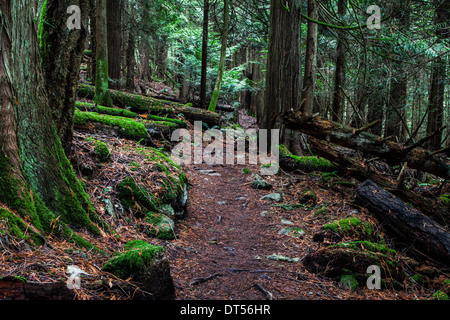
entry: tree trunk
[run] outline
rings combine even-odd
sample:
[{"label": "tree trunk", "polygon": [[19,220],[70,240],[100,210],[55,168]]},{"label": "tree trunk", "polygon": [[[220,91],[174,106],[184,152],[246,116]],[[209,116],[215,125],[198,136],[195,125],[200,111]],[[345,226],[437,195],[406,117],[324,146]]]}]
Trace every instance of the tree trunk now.
[{"label": "tree trunk", "polygon": [[112,106],[112,102],[108,92],[109,84],[108,62],[107,27],[107,17],[106,0],[97,0],[96,17],[96,90],[95,103],[102,106]]},{"label": "tree trunk", "polygon": [[[429,95],[427,133],[429,134],[442,126],[444,109],[444,99],[446,80],[446,60],[443,56],[439,56],[433,61],[431,74]],[[436,34],[438,38],[438,43],[442,43],[444,39],[450,39],[450,32],[448,26],[448,21],[450,21],[450,1],[434,1],[435,7],[435,24]],[[428,147],[432,149],[440,149],[442,141],[442,132],[432,138],[428,143]]]},{"label": "tree trunk", "polygon": [[[300,55],[299,51],[300,11],[301,1],[298,0],[289,2],[276,0],[271,0],[271,8],[269,46],[266,77],[266,84],[264,106],[262,114],[257,116],[262,120],[259,122],[260,128],[269,130],[276,129],[280,129],[280,143],[284,143],[286,135],[283,124],[277,121],[277,116],[282,113],[292,109],[296,110],[299,106],[299,82],[300,76],[299,59]],[[269,151],[273,142],[269,141]]]},{"label": "tree trunk", "polygon": [[90,4],[89,18],[90,22],[90,49],[92,53],[90,68],[91,81],[93,85],[94,84],[96,83],[96,7],[96,0],[89,0]]},{"label": "tree trunk", "polygon": [[280,117],[285,124],[287,128],[307,134],[320,139],[369,154],[383,158],[389,163],[398,165],[407,162],[408,167],[430,173],[446,179],[450,179],[450,165],[435,155],[431,154],[426,150],[414,145],[410,146],[405,146],[396,142],[387,140],[385,141],[380,137],[364,132],[369,127],[358,129],[349,127],[317,117],[304,115],[300,112],[288,112]]},{"label": "tree trunk", "polygon": [[33,17],[32,2],[25,0],[1,0],[0,5],[0,105],[0,202],[31,224],[30,232],[45,233],[52,233],[56,235],[64,235],[73,241],[75,237],[73,233],[63,222],[86,228],[90,231],[98,234],[98,229],[91,221],[99,221],[96,213],[64,152],[51,115],[43,74],[40,70],[40,57]]},{"label": "tree trunk", "polygon": [[[344,32],[337,31],[338,36],[337,41],[335,79],[333,96],[332,113],[332,120],[343,124],[344,107],[345,103],[345,98],[344,91],[346,72],[345,67],[346,61],[345,56],[347,48],[345,41]],[[347,9],[347,0],[338,0],[338,13],[341,18],[345,16]]]},{"label": "tree trunk", "polygon": [[204,7],[203,26],[202,49],[202,57],[201,74],[200,97],[200,105],[203,110],[207,108],[206,96],[207,98],[207,72],[208,50],[209,24],[209,16],[210,4],[209,0],[204,0]]},{"label": "tree trunk", "polygon": [[[79,0],[75,1],[63,0],[57,1],[46,1],[44,5],[39,29],[40,47],[40,51],[48,96],[49,103],[58,134],[64,147],[65,152],[69,155],[71,150],[73,135],[73,119],[75,110],[76,94],[77,87],[80,75],[80,66],[84,51],[87,36],[90,5],[88,0]],[[79,5],[81,12],[81,30],[70,30],[66,25],[66,19],[62,18],[67,16],[67,8],[71,5]]]},{"label": "tree trunk", "polygon": [[224,22],[222,36],[221,54],[220,59],[217,78],[212,97],[208,110],[215,113],[219,97],[222,81],[225,66],[226,52],[228,40],[229,26],[229,0],[224,0]]},{"label": "tree trunk", "polygon": [[[407,98],[407,89],[408,79],[407,74],[405,71],[405,63],[394,61],[393,75],[390,78],[390,88],[389,99],[387,105],[386,115],[385,136],[388,137],[392,136],[397,137],[399,141],[404,141],[405,132],[405,121]],[[410,13],[411,9],[409,0],[401,3],[394,2],[394,15],[398,15],[398,26],[406,35],[409,31],[410,19]],[[393,46],[392,49],[393,52],[397,52],[402,49],[394,50]],[[402,59],[401,55],[397,58],[400,60]]]},{"label": "tree trunk", "polygon": [[121,77],[121,52],[122,40],[121,25],[123,4],[121,3],[125,0],[117,0],[113,1],[107,1],[107,34],[108,68],[108,75],[111,80],[110,84],[112,88],[117,89],[119,88],[119,81]]},{"label": "tree trunk", "polygon": [[[316,77],[317,58],[318,38],[318,24],[308,20],[307,42],[306,47],[305,67],[301,100],[302,98],[302,111],[306,114],[313,114],[314,96]],[[308,15],[311,19],[318,20],[318,5],[316,0],[308,0]]]},{"label": "tree trunk", "polygon": [[135,37],[132,29],[130,27],[129,35],[127,53],[126,63],[127,67],[126,78],[126,86],[127,90],[134,91],[135,85],[134,81],[135,77],[135,67],[136,63],[135,56],[135,52],[136,46]]},{"label": "tree trunk", "polygon": [[358,188],[357,193],[356,200],[378,219],[387,231],[389,236],[395,239],[397,244],[406,245],[414,250],[425,254],[430,257],[447,265],[450,263],[450,233],[434,221],[408,205],[370,180],[367,180]]}]

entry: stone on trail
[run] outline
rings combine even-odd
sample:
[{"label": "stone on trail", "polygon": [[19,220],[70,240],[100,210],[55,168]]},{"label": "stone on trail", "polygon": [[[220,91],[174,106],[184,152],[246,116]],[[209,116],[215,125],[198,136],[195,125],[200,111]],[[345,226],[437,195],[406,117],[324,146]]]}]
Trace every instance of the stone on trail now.
[{"label": "stone on trail", "polygon": [[282,198],[281,194],[277,193],[272,193],[267,195],[266,195],[262,197],[261,196],[261,200],[272,200],[278,202],[280,202]]}]

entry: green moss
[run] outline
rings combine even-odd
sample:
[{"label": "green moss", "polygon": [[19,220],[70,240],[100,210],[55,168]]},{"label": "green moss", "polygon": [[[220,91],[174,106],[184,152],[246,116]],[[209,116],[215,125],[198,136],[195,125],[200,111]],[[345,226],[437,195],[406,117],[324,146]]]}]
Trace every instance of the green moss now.
[{"label": "green moss", "polygon": [[345,287],[351,290],[351,291],[355,291],[358,287],[359,284],[355,277],[352,275],[342,275],[340,279],[340,283]]},{"label": "green moss", "polygon": [[98,160],[103,163],[106,163],[111,161],[111,154],[108,147],[105,143],[101,141],[95,140],[94,142],[95,146],[94,150],[96,154]]},{"label": "green moss", "polygon": [[96,60],[96,78],[95,95],[94,100],[97,105],[109,107],[113,106],[113,102],[110,93],[108,89],[109,83],[108,84],[109,79],[108,72],[108,60],[101,55],[97,55]]},{"label": "green moss", "polygon": [[392,257],[393,257],[398,253],[394,250],[386,247],[385,245],[371,242],[367,241],[349,241],[351,242],[347,242],[341,243],[331,246],[332,247],[346,248],[357,251],[366,251],[374,253],[380,253],[387,256]]},{"label": "green moss", "polygon": [[104,115],[94,112],[82,112],[78,110],[75,110],[75,116],[74,121],[75,125],[84,125],[89,122],[93,122],[100,123],[111,126],[115,126],[120,128],[120,132],[125,138],[138,139],[144,139],[150,137],[146,129],[144,124],[128,118],[123,117],[119,117],[108,115]]},{"label": "green moss", "polygon": [[288,157],[294,160],[298,166],[304,169],[304,170],[313,171],[331,172],[336,171],[336,167],[332,163],[327,160],[323,158],[317,157],[301,157],[293,155],[289,155]]},{"label": "green moss", "polygon": [[251,171],[247,168],[243,168],[241,171],[241,173],[246,175],[251,174]]},{"label": "green moss", "polygon": [[433,294],[433,299],[438,300],[450,300],[447,294],[439,290],[437,291]]},{"label": "green moss", "polygon": [[136,113],[132,112],[128,110],[115,108],[101,106],[97,106],[94,104],[83,102],[76,101],[76,107],[81,110],[86,111],[92,111],[101,114],[116,116],[117,116],[134,119],[139,117],[140,116]]},{"label": "green moss", "polygon": [[175,238],[174,227],[174,221],[166,215],[158,213],[149,212],[144,220],[153,226],[147,229],[147,234],[162,240],[171,240]]},{"label": "green moss", "polygon": [[323,230],[328,230],[345,236],[360,235],[372,236],[374,232],[373,225],[367,222],[364,222],[357,218],[347,218],[327,224],[323,226]]},{"label": "green moss", "polygon": [[288,149],[287,147],[283,145],[279,145],[279,156],[282,157],[290,157],[292,154]]},{"label": "green moss", "polygon": [[[118,197],[122,204],[126,207],[130,209],[136,209],[138,214],[143,214],[148,211],[156,211],[158,207],[158,202],[155,198],[153,194],[148,192],[144,187],[137,183],[135,181],[132,177],[127,177],[121,182],[119,184],[117,188],[118,192]],[[139,206],[136,208],[136,204]]]},{"label": "green moss", "polygon": [[439,199],[442,205],[447,206],[447,207],[450,206],[450,194],[444,194],[440,196]]},{"label": "green moss", "polygon": [[122,279],[127,279],[131,277],[135,281],[140,282],[144,282],[149,266],[151,266],[156,258],[160,257],[165,252],[163,247],[152,245],[142,240],[136,240],[130,242],[125,245],[123,253],[112,258],[103,266],[102,270],[113,274]]}]

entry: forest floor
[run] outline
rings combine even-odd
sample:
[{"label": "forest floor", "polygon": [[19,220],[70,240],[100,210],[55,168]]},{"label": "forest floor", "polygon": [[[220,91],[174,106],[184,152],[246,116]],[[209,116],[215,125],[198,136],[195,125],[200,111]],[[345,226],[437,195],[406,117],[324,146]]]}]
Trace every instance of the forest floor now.
[{"label": "forest floor", "polygon": [[[430,298],[433,292],[410,281],[410,285],[403,289],[372,290],[361,286],[355,290],[350,289],[338,281],[311,273],[303,267],[302,261],[305,256],[317,250],[322,245],[312,239],[326,223],[352,216],[367,220],[371,219],[361,208],[353,203],[356,187],[340,186],[329,189],[323,185],[317,172],[302,174],[285,173],[263,178],[274,187],[270,190],[258,190],[251,187],[252,174],[259,174],[260,165],[208,165],[204,164],[186,166],[190,187],[187,217],[178,224],[178,237],[167,246],[177,293],[177,299],[217,299],[221,300],[234,299],[256,300],[265,299],[294,300],[315,300],[404,299],[409,300]],[[289,207],[299,203],[302,191],[306,188],[313,190],[317,200],[312,204],[303,208]],[[263,195],[278,193],[282,195],[282,201],[262,200]],[[301,235],[285,231],[301,229]],[[249,169],[251,173],[244,174],[242,169]]]},{"label": "forest floor", "polygon": [[[78,230],[79,234],[106,253],[102,254],[79,248],[74,244],[49,237],[49,244],[37,250],[30,250],[22,243],[16,245],[22,250],[13,250],[3,246],[0,256],[0,278],[19,277],[35,283],[64,283],[67,279],[66,269],[68,265],[75,265],[91,275],[83,280],[83,289],[77,292],[76,299],[106,300],[113,299],[130,299],[119,286],[113,286],[118,279],[111,275],[101,271],[102,265],[129,240],[142,239],[152,244],[163,246],[166,250],[176,290],[176,300],[261,300],[266,299],[289,300],[342,300],[377,299],[398,300],[432,299],[439,285],[422,285],[407,277],[400,288],[389,287],[378,290],[371,290],[361,285],[356,288],[350,288],[340,281],[309,272],[302,263],[304,258],[327,244],[314,241],[314,236],[320,232],[325,224],[345,218],[354,217],[377,224],[371,216],[353,202],[358,183],[354,180],[331,187],[322,181],[320,172],[281,173],[263,178],[273,186],[271,190],[252,189],[253,174],[259,174],[260,165],[220,165],[194,164],[183,167],[190,184],[186,218],[176,221],[176,236],[174,240],[162,240],[151,238],[136,228],[137,221],[126,216],[113,218],[105,210],[105,198],[114,202],[114,186],[130,172],[129,163],[143,164],[142,153],[136,152],[138,144],[112,135],[108,132],[95,132],[75,131],[75,154],[79,162],[87,161],[92,155],[92,151],[86,141],[92,136],[106,143],[112,154],[111,162],[95,169],[93,177],[85,180],[75,165],[75,170],[86,184],[86,189],[101,216],[115,231],[114,235],[105,234],[101,237],[93,237],[82,230]],[[307,188],[315,193],[314,201],[298,207],[300,195]],[[254,119],[241,112],[240,119],[243,128],[255,127]],[[263,195],[277,193],[281,195],[280,201],[262,200]],[[448,274],[435,269],[439,283],[449,278]],[[133,169],[144,175],[148,174],[145,167],[138,166]],[[100,290],[96,283],[110,284]],[[403,259],[402,253],[398,250],[398,259]],[[357,240],[350,237],[341,240]],[[121,279],[127,282],[131,279]]]}]

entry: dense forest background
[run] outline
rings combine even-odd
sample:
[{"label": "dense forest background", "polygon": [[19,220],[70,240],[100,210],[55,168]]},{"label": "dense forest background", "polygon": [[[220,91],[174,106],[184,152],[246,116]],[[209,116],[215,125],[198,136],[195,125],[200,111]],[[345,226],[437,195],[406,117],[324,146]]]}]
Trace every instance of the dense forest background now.
[{"label": "dense forest background", "polygon": [[[264,116],[276,110],[277,98],[283,105],[280,110],[303,108],[307,112],[319,114],[331,120],[359,128],[378,119],[382,120],[369,131],[386,138],[392,136],[402,142],[418,140],[449,124],[448,89],[448,22],[449,10],[447,1],[420,1],[410,0],[399,3],[392,1],[295,1],[287,3],[263,1],[149,1],[117,0],[108,2],[108,29],[109,75],[112,86],[139,90],[140,81],[161,81],[172,88],[180,100],[197,104],[207,108],[212,98],[220,63],[222,35],[227,37],[222,83],[219,97],[220,103],[239,107],[258,117],[259,124],[264,126]],[[380,29],[367,28],[366,24],[371,14],[366,8],[375,3],[381,10]],[[444,129],[427,143],[434,149],[448,147],[448,130]],[[279,59],[268,68],[268,55],[275,57],[277,50],[290,58]],[[270,35],[271,11],[274,35]],[[224,20],[228,20],[228,29],[224,31]],[[88,79],[92,80],[92,72],[88,71]],[[265,93],[270,96],[265,104]]]}]

